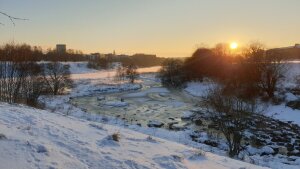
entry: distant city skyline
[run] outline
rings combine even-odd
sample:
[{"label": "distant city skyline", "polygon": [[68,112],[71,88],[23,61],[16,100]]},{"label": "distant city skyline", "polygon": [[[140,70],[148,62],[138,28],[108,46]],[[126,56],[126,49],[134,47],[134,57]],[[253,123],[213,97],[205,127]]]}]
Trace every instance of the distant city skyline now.
[{"label": "distant city skyline", "polygon": [[270,48],[277,47],[292,46],[300,41],[300,24],[299,20],[300,12],[300,0],[290,0],[286,1],[278,0],[208,0],[150,0],[146,1],[136,0],[91,0],[87,1],[77,0],[53,0],[49,1],[29,0],[0,0],[0,11],[5,12],[13,16],[26,18],[30,21],[17,21],[14,27],[6,17],[0,15],[0,21],[6,25],[0,27],[0,43],[2,44],[13,41],[17,43],[26,43],[47,48],[55,48],[55,44],[67,44],[68,49],[81,50],[85,53],[99,52],[104,53],[111,53],[115,50],[117,54],[129,54],[140,53],[155,54],[160,57],[183,57],[190,56],[198,46],[204,44],[211,47],[219,42],[230,43],[235,42],[242,46],[252,41],[260,41]]}]

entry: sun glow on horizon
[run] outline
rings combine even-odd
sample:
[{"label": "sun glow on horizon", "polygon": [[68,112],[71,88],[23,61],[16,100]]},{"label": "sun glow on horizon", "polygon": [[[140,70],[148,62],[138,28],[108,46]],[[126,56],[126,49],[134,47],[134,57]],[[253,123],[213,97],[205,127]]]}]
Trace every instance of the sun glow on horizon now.
[{"label": "sun glow on horizon", "polygon": [[230,48],[233,49],[233,50],[238,48],[238,44],[236,42],[232,42],[230,45]]}]

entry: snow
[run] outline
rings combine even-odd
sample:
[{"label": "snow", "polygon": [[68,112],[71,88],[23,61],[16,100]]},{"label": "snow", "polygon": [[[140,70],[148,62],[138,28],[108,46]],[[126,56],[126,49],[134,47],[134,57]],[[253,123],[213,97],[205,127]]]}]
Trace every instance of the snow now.
[{"label": "snow", "polygon": [[103,103],[107,106],[116,107],[124,107],[128,105],[128,103],[127,102],[117,101],[110,101]]},{"label": "snow", "polygon": [[295,95],[289,92],[285,94],[286,99],[285,97],[286,101],[294,101],[298,99],[300,99],[300,97],[298,97]]},{"label": "snow", "polygon": [[291,62],[286,64],[287,68],[285,75],[284,84],[283,82],[284,87],[291,88],[298,86],[296,84],[296,82],[297,78],[295,77],[300,77],[300,63],[298,62]]},{"label": "snow", "polygon": [[251,155],[266,153],[266,154],[270,154],[274,153],[274,151],[271,147],[267,146],[265,146],[261,148],[257,149],[259,148],[253,148],[255,147],[248,146],[247,149],[248,153]]},{"label": "snow", "polygon": [[165,124],[156,120],[150,120],[148,123],[148,127],[161,127]]},{"label": "snow", "polygon": [[155,87],[144,91],[133,93],[131,93],[124,96],[129,97],[143,97],[149,94],[150,93],[158,93],[162,96],[163,96],[167,93],[169,93],[169,90],[165,88]]},{"label": "snow", "polygon": [[214,87],[216,86],[212,83],[213,82],[207,81],[203,82],[190,82],[188,83],[186,88],[184,90],[193,96],[199,97],[203,97],[207,95],[208,90],[213,88]]},{"label": "snow", "polygon": [[61,63],[66,64],[70,66],[70,72],[72,72],[72,74],[83,74],[88,73],[97,72],[97,70],[88,68],[87,65],[89,64],[86,62],[63,62]]},{"label": "snow", "polygon": [[[283,121],[290,121],[296,124],[300,125],[300,110],[295,109],[294,111],[292,108],[286,106],[285,103],[283,103],[279,105],[272,105],[268,106],[266,110],[265,109],[264,114]],[[285,74],[285,78],[283,82],[282,83],[284,87],[289,88],[295,88],[300,87],[297,83],[296,81],[296,77],[300,77],[300,63],[298,62],[292,62],[287,64],[288,69],[287,70]],[[299,99],[300,97],[299,95],[297,96],[289,92],[288,91],[285,95],[286,97],[286,101],[293,101]]]},{"label": "snow", "polygon": [[187,111],[183,112],[183,115],[181,117],[181,119],[191,119],[194,115],[194,113],[189,111]]},{"label": "snow", "polygon": [[[177,143],[153,137],[149,141],[149,136],[127,129],[109,125],[85,120],[54,113],[47,111],[30,108],[23,106],[0,103],[0,133],[5,135],[8,138],[0,140],[0,168],[18,169],[21,168],[45,168],[84,169],[88,168],[92,169],[137,168],[147,168],[151,169],[160,168],[188,168],[192,169],[197,168],[234,168],[263,168],[257,166],[210,153],[199,153],[199,150]],[[116,142],[109,138],[116,132],[120,133],[120,141]]]},{"label": "snow", "polygon": [[99,101],[101,101],[107,99],[103,96],[98,96],[97,99]]},{"label": "snow", "polygon": [[[183,131],[170,131],[160,128],[146,128],[135,125],[129,125],[117,118],[104,116],[87,112],[74,106],[69,103],[70,98],[81,96],[86,96],[96,94],[119,92],[134,90],[134,92],[130,92],[126,97],[139,97],[141,98],[152,93],[156,93],[162,97],[169,95],[169,90],[159,86],[155,86],[145,90],[141,90],[145,84],[150,84],[156,81],[155,74],[142,75],[141,80],[136,84],[121,83],[113,81],[113,70],[105,71],[107,70],[95,71],[96,70],[87,71],[87,68],[78,68],[77,72],[71,76],[75,82],[75,86],[68,95],[51,97],[47,96],[40,99],[45,102],[47,109],[59,114],[68,114],[74,118],[83,119],[90,121],[89,126],[100,130],[112,131],[100,136],[102,140],[97,140],[95,144],[100,147],[104,147],[108,144],[112,149],[121,148],[123,152],[123,145],[119,143],[110,142],[109,136],[115,132],[121,132],[121,143],[124,138],[124,130],[131,132],[135,132],[149,142],[159,144],[163,142],[173,143],[181,146],[186,145],[184,149],[179,154],[180,158],[172,156],[174,151],[179,152],[172,147],[168,147],[169,156],[164,156],[156,151],[165,145],[154,146],[157,154],[153,151],[151,155],[140,154],[144,159],[137,158],[138,162],[134,165],[123,167],[124,168],[146,168],[144,167],[153,168],[228,168],[243,168],[235,164],[230,164],[223,166],[223,161],[232,160],[225,157],[226,153],[223,149],[212,147],[192,141],[189,136],[192,131],[187,130]],[[286,158],[278,156],[263,157],[256,155],[244,158],[245,161],[261,165],[262,166],[268,166],[275,169],[284,168],[299,168],[299,166],[285,164]],[[298,112],[282,105],[268,107],[265,114],[275,118],[286,121],[293,121],[299,124],[300,117]],[[196,97],[204,97],[208,89],[215,86],[208,80],[203,82],[192,82],[187,85],[186,93]],[[210,151],[205,153],[205,157],[199,156],[194,157],[200,150]],[[113,160],[125,163],[126,159],[115,157],[111,157]],[[214,156],[214,163],[210,164],[210,159],[206,157],[211,155]],[[172,103],[175,107],[183,103],[173,100]],[[150,141],[147,135],[151,135],[155,141]],[[194,147],[191,154],[186,148]],[[202,139],[208,139],[204,131]],[[293,99],[293,95],[287,95],[287,98]],[[151,163],[151,165],[144,165],[144,161]],[[220,145],[226,147],[225,143],[221,141]],[[47,152],[51,152],[46,145]],[[181,158],[180,162],[173,162]],[[138,145],[133,151],[139,149]],[[131,141],[137,141],[133,137]],[[151,149],[150,145],[144,145]],[[142,149],[143,151],[150,151],[147,149]],[[156,156],[161,156],[157,160]],[[290,86],[295,85],[292,82]],[[187,150],[189,154],[185,155]],[[215,165],[216,162],[221,165]],[[115,100],[112,104],[116,104]],[[101,100],[101,103],[106,101]],[[128,157],[128,154],[123,155]]]},{"label": "snow", "polygon": [[264,109],[264,114],[280,120],[285,121],[291,121],[299,125],[300,125],[300,110],[293,110],[292,108],[288,107],[283,104],[279,105],[275,105],[269,106],[265,111]]},{"label": "snow", "polygon": [[[96,79],[105,78],[114,77],[116,73],[116,70],[113,69],[109,70],[103,70],[97,71],[93,69],[90,69],[79,66],[79,67],[73,64],[71,64],[71,68],[70,70],[72,73],[71,78],[75,80],[92,79]],[[153,66],[155,67],[143,68],[139,68],[138,71],[140,73],[146,73],[157,72],[160,68],[160,66]]]}]

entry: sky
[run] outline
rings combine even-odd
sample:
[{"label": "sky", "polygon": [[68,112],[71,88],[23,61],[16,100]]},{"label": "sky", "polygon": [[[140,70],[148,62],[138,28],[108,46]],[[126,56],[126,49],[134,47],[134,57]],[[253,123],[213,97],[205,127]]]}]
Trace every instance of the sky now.
[{"label": "sky", "polygon": [[252,41],[259,41],[266,44],[269,48],[293,45],[300,42],[300,0],[0,0],[0,11],[5,12],[13,16],[29,19],[28,21],[17,21],[15,26],[6,18],[0,15],[0,22],[5,24],[0,27],[0,45],[9,42],[26,43],[47,48],[54,48],[57,43],[64,43],[69,48],[81,50],[85,53],[97,52],[104,53],[110,53],[115,50],[117,54],[127,54],[142,53],[155,54],[161,57],[183,57],[190,56],[196,48],[203,45],[212,46],[221,42],[227,43],[234,42],[244,45]]}]

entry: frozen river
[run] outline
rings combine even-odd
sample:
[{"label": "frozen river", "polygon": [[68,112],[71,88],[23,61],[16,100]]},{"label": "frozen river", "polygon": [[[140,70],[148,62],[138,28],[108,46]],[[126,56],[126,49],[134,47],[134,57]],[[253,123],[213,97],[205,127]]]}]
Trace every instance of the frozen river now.
[{"label": "frozen river", "polygon": [[98,113],[103,115],[117,117],[126,121],[131,124],[136,124],[144,126],[148,126],[147,125],[149,121],[155,121],[159,122],[164,123],[164,128],[169,128],[170,124],[176,127],[181,128],[190,125],[191,121],[181,119],[182,116],[188,114],[197,107],[198,100],[195,98],[182,91],[176,90],[170,90],[165,88],[161,86],[161,84],[152,78],[142,78],[143,82],[142,85],[143,85],[142,89],[135,91],[116,93],[103,94],[74,98],[71,103],[91,113]]}]

